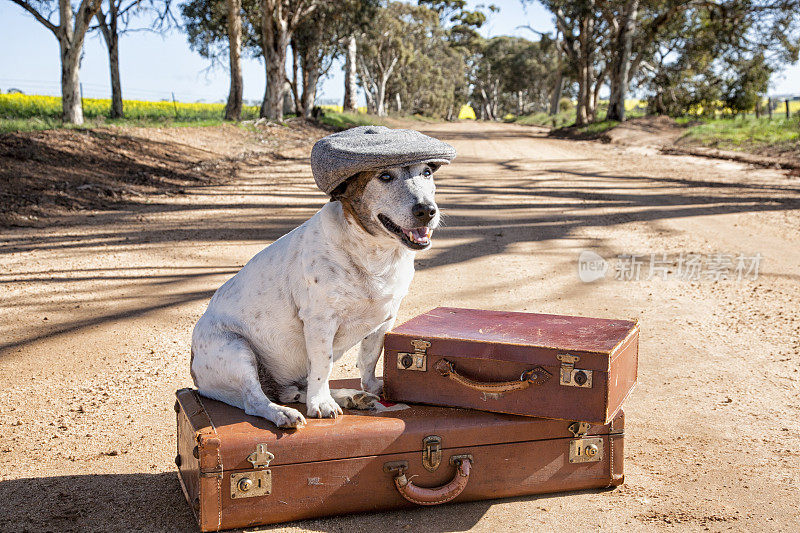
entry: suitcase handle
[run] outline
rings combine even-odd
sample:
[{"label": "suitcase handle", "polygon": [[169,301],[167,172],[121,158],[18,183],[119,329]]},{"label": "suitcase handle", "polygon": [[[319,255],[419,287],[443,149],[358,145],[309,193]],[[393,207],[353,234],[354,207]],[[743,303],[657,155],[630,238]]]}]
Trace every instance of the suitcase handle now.
[{"label": "suitcase handle", "polygon": [[417,486],[405,476],[405,471],[408,466],[407,461],[400,461],[384,464],[384,470],[388,472],[398,471],[394,481],[395,486],[402,497],[410,502],[420,505],[435,505],[449,502],[462,493],[468,482],[473,459],[471,455],[455,455],[450,458],[450,463],[456,467],[456,472],[452,480],[446,484],[438,487],[428,488]]},{"label": "suitcase handle", "polygon": [[523,372],[518,380],[513,381],[491,382],[476,381],[459,374],[456,370],[453,362],[446,359],[441,359],[436,363],[435,368],[443,377],[447,377],[452,380],[464,386],[481,392],[493,394],[500,394],[528,388],[532,384],[539,385],[547,381],[551,375],[548,371],[541,367],[536,367],[530,370]]}]

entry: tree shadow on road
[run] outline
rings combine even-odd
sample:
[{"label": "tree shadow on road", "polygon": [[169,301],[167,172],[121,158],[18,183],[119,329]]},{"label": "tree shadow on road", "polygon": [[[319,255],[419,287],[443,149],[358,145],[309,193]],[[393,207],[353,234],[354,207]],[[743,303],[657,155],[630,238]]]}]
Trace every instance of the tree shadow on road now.
[{"label": "tree shadow on road", "polygon": [[[175,472],[151,473],[71,475],[14,479],[0,483],[0,500],[5,510],[1,529],[5,531],[110,532],[146,531],[150,533],[169,532],[197,532],[198,528],[191,510],[185,499]],[[288,526],[301,530],[327,532],[373,531],[390,532],[458,532],[471,530],[495,503],[534,502],[599,491],[584,491],[462,503],[431,507],[417,507],[393,511],[358,514],[308,520],[232,531],[265,531],[280,530]]]}]

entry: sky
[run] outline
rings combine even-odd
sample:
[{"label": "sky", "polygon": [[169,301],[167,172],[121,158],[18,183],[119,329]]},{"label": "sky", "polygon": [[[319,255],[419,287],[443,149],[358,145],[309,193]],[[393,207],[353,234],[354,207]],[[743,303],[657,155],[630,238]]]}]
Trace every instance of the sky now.
[{"label": "sky", "polygon": [[[227,98],[229,79],[224,67],[211,68],[209,61],[190,49],[185,34],[175,30],[163,35],[145,31],[129,33],[120,37],[120,57],[123,97],[132,100],[159,100],[173,98],[185,102],[223,102]],[[54,35],[21,8],[11,2],[0,0],[0,91],[6,92],[13,87],[28,94],[60,95],[59,47]],[[490,0],[501,9],[499,13],[491,14],[487,24],[480,31],[484,36],[511,35],[535,38],[536,34],[520,26],[529,25],[539,31],[553,31],[551,15],[538,3],[524,5],[518,0]],[[85,97],[110,98],[107,50],[99,34],[90,34],[86,40],[80,74]],[[263,62],[246,58],[243,62],[244,97],[246,101],[260,102],[264,95],[265,79]],[[338,63],[332,66],[329,77],[322,82],[317,100],[341,102],[344,93],[342,65]],[[800,93],[800,65],[793,65],[772,79],[771,94]],[[479,4],[480,0],[470,0],[471,5]]]}]

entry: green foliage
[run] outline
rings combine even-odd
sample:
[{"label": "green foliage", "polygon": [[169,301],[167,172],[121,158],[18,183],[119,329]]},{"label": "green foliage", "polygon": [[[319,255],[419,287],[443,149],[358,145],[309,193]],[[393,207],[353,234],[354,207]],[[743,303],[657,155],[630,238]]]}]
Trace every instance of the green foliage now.
[{"label": "green foliage", "polygon": [[609,120],[595,122],[578,128],[577,129],[580,133],[589,136],[595,136],[605,132],[619,125],[619,121]]},{"label": "green foliage", "polygon": [[571,99],[566,97],[559,98],[558,107],[559,112],[568,112],[573,110],[575,106]]},{"label": "green foliage", "polygon": [[763,2],[751,0],[721,0],[686,5],[675,13],[659,34],[650,67],[642,75],[643,86],[651,93],[650,108],[652,112],[675,116],[691,112],[712,116],[722,108],[735,114],[753,109],[759,97],[767,91],[770,77],[783,63],[796,61],[798,57],[800,11],[795,0],[783,2]]},{"label": "green foliage", "polygon": [[[771,120],[767,118],[723,119],[706,120],[694,125],[690,125],[686,133],[682,136],[681,141],[724,149],[735,150],[750,150],[768,147],[782,147],[797,149],[800,141],[800,119],[794,117],[790,119],[778,118]],[[678,122],[691,123],[688,119],[684,118]]]},{"label": "green foliage", "polygon": [[322,123],[337,129],[342,130],[358,126],[369,125],[386,125],[384,120],[380,117],[363,113],[357,113],[334,111],[325,110],[319,120]]},{"label": "green foliage", "polygon": [[435,12],[425,8],[417,8],[413,19],[409,18],[404,38],[409,42],[412,52],[390,80],[387,86],[387,99],[390,106],[397,100],[395,95],[399,95],[403,114],[418,114],[436,117],[444,117],[457,111],[458,100],[467,82],[464,55],[460,48],[451,45],[447,38],[447,31],[441,27]]},{"label": "green foliage", "polygon": [[[184,26],[191,49],[214,62],[224,62],[228,53],[227,16],[227,7],[225,1],[210,0],[190,0],[179,7],[184,22]],[[242,50],[244,56],[258,57],[263,55],[261,45],[261,0],[242,0]]]},{"label": "green foliage", "polygon": [[540,112],[522,116],[516,118],[513,122],[524,125],[529,125],[553,128],[555,129],[568,126],[575,122],[574,105],[572,110],[562,111],[555,115],[550,115],[546,112]]}]

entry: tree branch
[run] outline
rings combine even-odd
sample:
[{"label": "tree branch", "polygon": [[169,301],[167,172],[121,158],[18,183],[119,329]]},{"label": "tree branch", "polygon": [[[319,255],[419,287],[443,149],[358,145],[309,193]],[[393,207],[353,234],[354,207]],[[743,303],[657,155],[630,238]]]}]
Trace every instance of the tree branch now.
[{"label": "tree branch", "polygon": [[34,8],[27,2],[23,0],[10,0],[21,7],[27,11],[31,14],[42,24],[48,29],[57,37],[59,36],[59,31],[58,27],[48,20],[43,16]]}]

